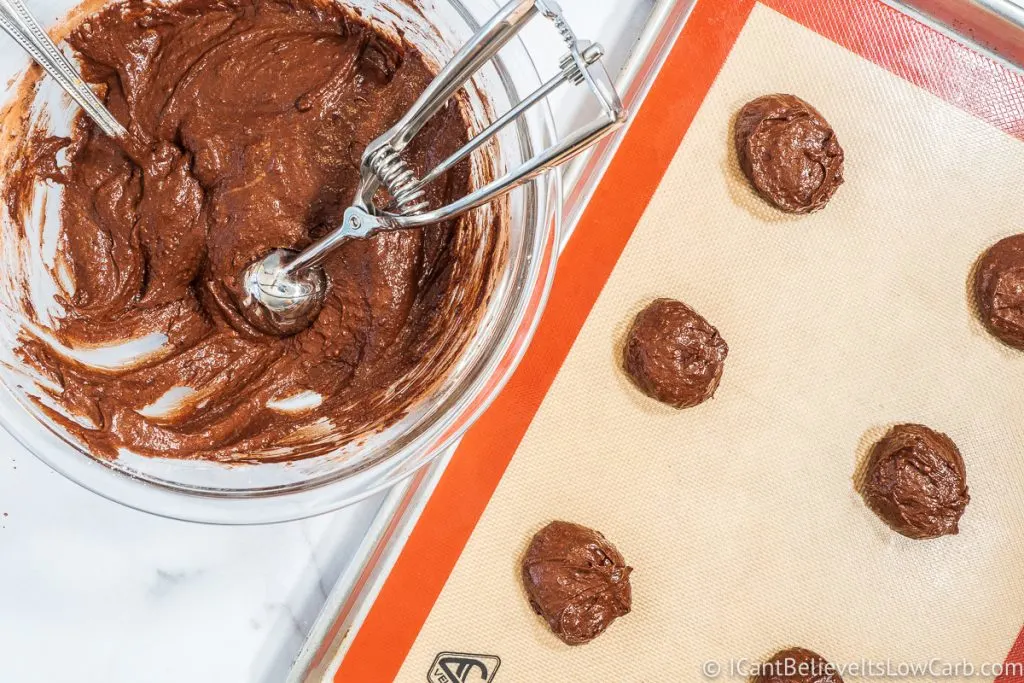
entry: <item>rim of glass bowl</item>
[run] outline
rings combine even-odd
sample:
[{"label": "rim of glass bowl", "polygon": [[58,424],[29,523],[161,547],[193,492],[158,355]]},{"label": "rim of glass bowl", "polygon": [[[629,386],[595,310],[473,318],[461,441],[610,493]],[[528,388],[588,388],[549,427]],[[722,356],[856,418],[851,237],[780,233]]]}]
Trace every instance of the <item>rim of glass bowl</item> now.
[{"label": "rim of glass bowl", "polygon": [[[66,478],[111,501],[154,515],[185,521],[229,525],[267,524],[298,520],[333,511],[366,499],[415,473],[454,444],[494,400],[515,369],[529,345],[547,301],[555,272],[562,203],[560,174],[557,169],[537,178],[523,189],[530,195],[522,220],[535,233],[526,254],[526,277],[510,283],[510,304],[500,313],[505,323],[494,334],[487,349],[474,352],[479,340],[473,339],[464,357],[479,355],[473,370],[448,392],[444,400],[430,409],[431,419],[424,419],[422,428],[406,436],[406,443],[352,467],[295,484],[246,490],[185,488],[173,482],[130,473],[84,451],[80,446],[41,422],[36,410],[19,399],[5,383],[1,399],[5,409],[13,402],[18,408],[16,417],[9,409],[0,410],[0,425],[31,453]],[[534,131],[520,125],[516,136],[523,158],[552,144],[556,134],[549,104],[542,102]],[[522,95],[510,76],[505,60],[498,56],[493,62],[508,97],[519,102]],[[27,432],[35,427],[70,446],[72,450],[33,445]],[[480,24],[461,0],[448,0],[472,31]],[[523,41],[517,36],[513,42],[540,83],[539,71]]]}]

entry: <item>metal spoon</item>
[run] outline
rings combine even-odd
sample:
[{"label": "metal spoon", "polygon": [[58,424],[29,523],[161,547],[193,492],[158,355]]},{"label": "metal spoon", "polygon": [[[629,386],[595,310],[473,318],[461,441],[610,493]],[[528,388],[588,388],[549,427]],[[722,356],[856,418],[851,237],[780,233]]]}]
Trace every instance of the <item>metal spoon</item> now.
[{"label": "metal spoon", "polygon": [[51,39],[21,0],[0,0],[0,27],[14,39],[60,86],[86,113],[107,136],[117,139],[125,139],[128,131],[119,123],[95,94],[84,82],[78,70]]}]

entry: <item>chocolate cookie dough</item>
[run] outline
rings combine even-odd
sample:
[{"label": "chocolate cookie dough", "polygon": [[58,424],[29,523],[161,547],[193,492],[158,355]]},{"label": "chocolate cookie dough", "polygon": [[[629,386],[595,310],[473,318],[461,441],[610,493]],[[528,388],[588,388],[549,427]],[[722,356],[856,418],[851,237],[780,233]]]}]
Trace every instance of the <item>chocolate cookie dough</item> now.
[{"label": "chocolate cookie dough", "polygon": [[629,613],[631,608],[631,587],[629,578],[632,568],[627,566],[619,551],[598,532],[573,523],[554,521],[535,534],[522,562],[521,575],[531,605],[536,613],[545,619],[554,633],[568,645],[578,645],[587,643],[603,633],[614,620]]},{"label": "chocolate cookie dough", "polygon": [[[472,336],[504,252],[504,226],[464,220],[352,241],[335,251],[324,264],[330,283],[326,306],[312,327],[291,338],[270,337],[251,327],[238,312],[240,271],[275,248],[301,248],[338,225],[358,186],[360,159],[365,146],[404,114],[435,75],[414,46],[387,35],[338,3],[312,0],[188,0],[168,4],[126,0],[84,21],[68,39],[81,56],[85,78],[98,86],[115,116],[132,131],[126,145],[104,137],[84,118],[78,121],[63,174],[62,228],[55,270],[63,312],[46,338],[25,332],[20,354],[53,384],[41,407],[97,455],[115,457],[121,449],[152,456],[229,461],[282,460],[319,455],[396,421],[446,374]],[[405,153],[417,169],[432,167],[468,141],[467,110],[455,101],[434,117]],[[81,353],[155,336],[159,347],[143,357],[106,368],[84,363]],[[428,189],[435,206],[463,195],[471,187],[468,161]],[[51,160],[34,160],[36,176],[53,173]]]},{"label": "chocolate cookie dough", "polygon": [[1024,351],[1024,233],[1002,239],[987,250],[976,266],[974,282],[974,295],[979,314],[986,328],[996,337],[1008,345]]},{"label": "chocolate cookie dough", "polygon": [[741,168],[757,192],[765,199],[783,211],[800,214],[817,211],[826,205],[843,181],[844,152],[832,128],[819,112],[806,102],[792,95],[772,94],[754,100],[742,107],[735,124],[734,139]]},{"label": "chocolate cookie dough", "polygon": [[843,683],[843,679],[831,664],[815,652],[801,648],[790,648],[777,653],[767,661],[760,664],[758,674],[753,679],[753,683]]},{"label": "chocolate cookie dough", "polygon": [[695,406],[712,397],[719,385],[728,351],[728,346],[717,330],[696,312],[681,302],[665,298],[655,300],[636,316],[627,336],[623,354],[624,368],[635,384],[647,395],[679,409]]},{"label": "chocolate cookie dough", "polygon": [[922,425],[902,424],[894,427],[872,448],[867,461],[862,484],[862,494],[867,505],[897,532],[914,539],[930,539],[958,533],[958,523],[970,499],[966,482],[965,464],[957,447],[949,437]]}]

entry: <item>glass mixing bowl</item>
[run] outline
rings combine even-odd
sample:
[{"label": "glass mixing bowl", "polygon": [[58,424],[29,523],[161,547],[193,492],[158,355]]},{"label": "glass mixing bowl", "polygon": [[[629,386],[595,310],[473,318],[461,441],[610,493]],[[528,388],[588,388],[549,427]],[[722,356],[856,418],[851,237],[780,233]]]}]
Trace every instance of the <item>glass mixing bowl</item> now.
[{"label": "glass mixing bowl", "polygon": [[[14,292],[0,287],[2,350],[0,354],[0,424],[37,457],[68,478],[104,497],[146,512],[189,521],[224,524],[272,523],[312,516],[356,502],[408,476],[453,444],[489,404],[523,355],[545,303],[553,279],[561,209],[560,176],[554,171],[515,191],[509,198],[508,256],[474,338],[446,379],[393,426],[322,456],[293,462],[227,466],[213,462],[143,457],[127,453],[113,461],[93,457],[41,413],[29,399],[35,378],[22,367],[12,351],[22,322]],[[375,0],[343,0],[373,20],[402,32],[430,58],[442,65],[499,7],[488,0],[425,0],[425,6]],[[523,43],[516,38],[473,79],[468,92],[473,119],[482,120],[506,110],[540,86],[543,80]],[[550,111],[544,103],[530,110],[518,126],[510,126],[497,141],[498,174],[551,145],[555,134]],[[44,227],[32,252],[43,254],[58,231],[60,188],[43,182],[37,188],[35,209]],[[44,79],[35,97],[33,111],[48,110],[47,124],[52,132],[66,131],[75,111],[51,81]],[[10,82],[8,97],[14,96],[12,79],[29,65],[27,58],[9,40],[0,52],[0,82]],[[12,245],[15,225],[5,212],[0,230],[0,249],[3,268],[24,267],[23,256]],[[31,5],[45,23],[59,22],[77,4],[76,0],[42,0]],[[4,144],[8,142],[8,130],[0,130]],[[0,126],[13,125],[6,116]]]}]

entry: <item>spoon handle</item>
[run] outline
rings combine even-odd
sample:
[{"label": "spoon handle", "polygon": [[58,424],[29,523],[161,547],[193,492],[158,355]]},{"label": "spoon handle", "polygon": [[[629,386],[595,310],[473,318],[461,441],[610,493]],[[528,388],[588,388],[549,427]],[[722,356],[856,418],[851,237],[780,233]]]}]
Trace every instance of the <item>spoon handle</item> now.
[{"label": "spoon handle", "polygon": [[0,27],[12,37],[67,93],[92,119],[106,135],[119,140],[127,136],[127,131],[113,116],[80,76],[78,70],[42,28],[22,0],[0,0]]}]

